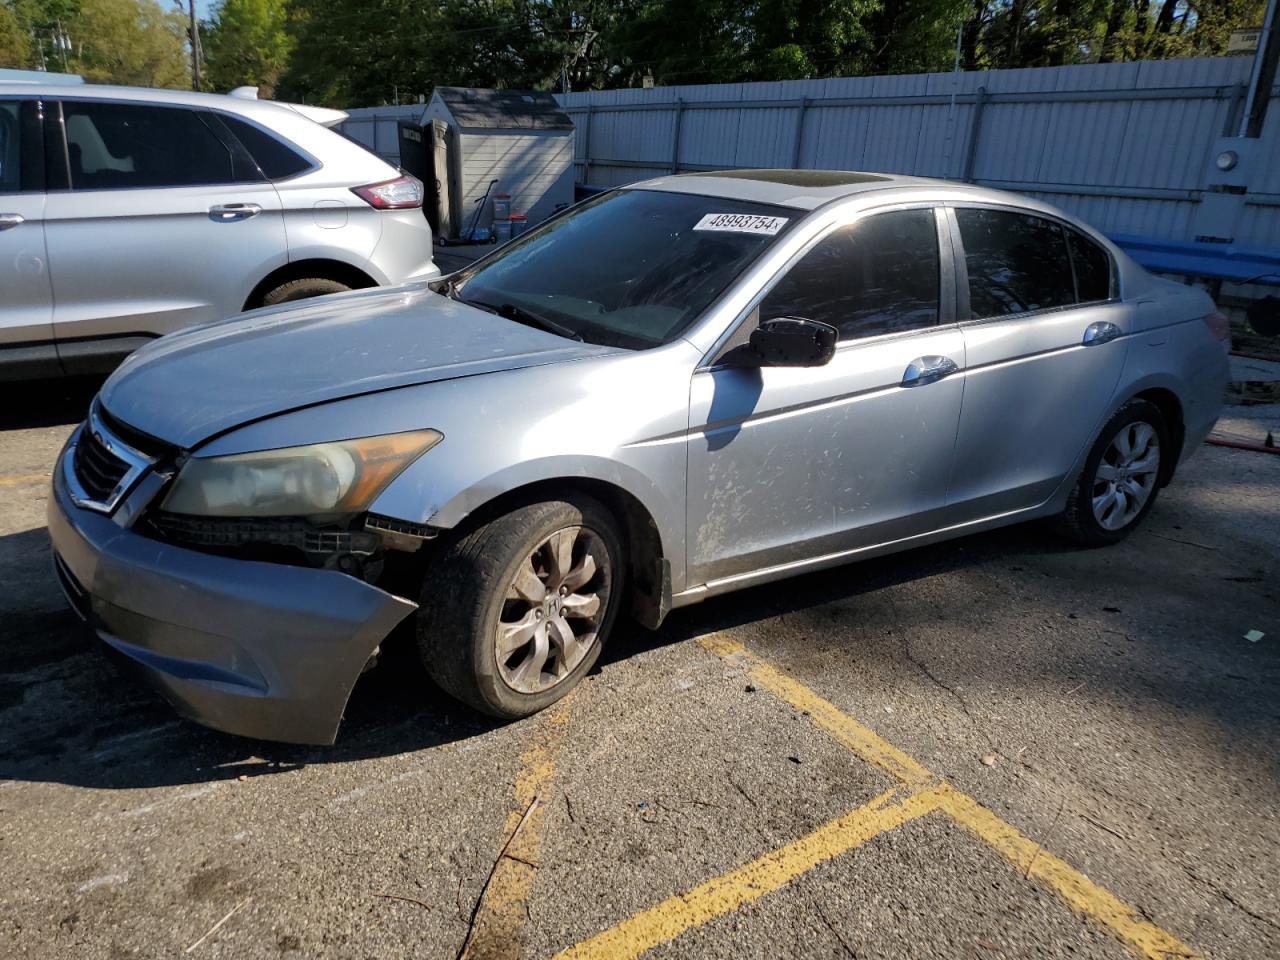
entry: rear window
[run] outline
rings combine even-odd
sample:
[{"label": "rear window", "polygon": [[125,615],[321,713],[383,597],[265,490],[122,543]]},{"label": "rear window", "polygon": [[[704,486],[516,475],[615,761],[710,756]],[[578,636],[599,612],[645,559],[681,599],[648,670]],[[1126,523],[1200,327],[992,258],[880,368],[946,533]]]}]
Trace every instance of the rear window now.
[{"label": "rear window", "polygon": [[1075,275],[1078,301],[1084,303],[1107,301],[1111,296],[1111,258],[1102,247],[1075,230],[1068,229],[1067,234],[1072,263]]},{"label": "rear window", "polygon": [[963,245],[968,276],[971,319],[1021,313],[1074,304],[1075,294],[1072,271],[1063,228],[1056,223],[1030,214],[982,208],[959,208],[955,211]]},{"label": "rear window", "polygon": [[274,136],[254,125],[232,115],[219,115],[250,154],[268,179],[277,180],[291,177],[310,169],[313,165],[310,160]]},{"label": "rear window", "polygon": [[116,103],[92,103],[68,101],[63,105],[72,190],[94,190],[186,186],[233,183],[236,179],[231,151],[195,111],[182,108]]}]

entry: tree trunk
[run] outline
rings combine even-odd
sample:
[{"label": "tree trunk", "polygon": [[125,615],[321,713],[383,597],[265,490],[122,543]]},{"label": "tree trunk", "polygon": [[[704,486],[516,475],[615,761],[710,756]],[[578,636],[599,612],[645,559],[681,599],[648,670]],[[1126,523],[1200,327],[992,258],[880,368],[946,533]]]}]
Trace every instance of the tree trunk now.
[{"label": "tree trunk", "polygon": [[1155,27],[1155,32],[1161,34],[1171,34],[1178,0],[1164,0],[1156,20]]},{"label": "tree trunk", "polygon": [[1134,7],[1136,15],[1134,47],[1134,60],[1142,60],[1146,51],[1148,36],[1151,25],[1150,12],[1150,0],[1135,0]]},{"label": "tree trunk", "polygon": [[963,69],[967,71],[973,71],[978,69],[978,43],[987,9],[987,0],[974,0],[972,17],[963,26],[961,44],[961,58]]},{"label": "tree trunk", "polygon": [[1026,9],[1026,0],[1012,0],[1009,13],[1010,27],[1004,61],[1000,66],[1007,68],[1014,68],[1023,66],[1020,56],[1022,34]]}]

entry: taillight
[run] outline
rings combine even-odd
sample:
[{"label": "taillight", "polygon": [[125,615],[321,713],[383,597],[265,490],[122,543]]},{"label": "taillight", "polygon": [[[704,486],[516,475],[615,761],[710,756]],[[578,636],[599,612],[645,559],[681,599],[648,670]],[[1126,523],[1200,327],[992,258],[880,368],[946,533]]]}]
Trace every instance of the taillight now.
[{"label": "taillight", "polygon": [[421,207],[424,195],[423,184],[417,178],[406,174],[391,180],[351,188],[352,192],[377,209],[399,209]]},{"label": "taillight", "polygon": [[1212,336],[1218,341],[1223,344],[1226,349],[1230,350],[1230,326],[1228,318],[1220,311],[1216,310],[1202,317]]}]

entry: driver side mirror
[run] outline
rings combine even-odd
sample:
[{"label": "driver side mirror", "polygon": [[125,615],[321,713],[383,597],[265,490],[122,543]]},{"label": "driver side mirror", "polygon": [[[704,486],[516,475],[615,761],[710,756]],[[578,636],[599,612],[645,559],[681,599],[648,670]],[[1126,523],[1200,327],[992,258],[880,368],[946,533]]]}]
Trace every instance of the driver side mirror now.
[{"label": "driver side mirror", "polygon": [[808,367],[825,365],[833,358],[838,338],[838,330],[830,324],[797,317],[783,317],[765,321],[750,334],[749,351],[761,366],[783,366]]}]

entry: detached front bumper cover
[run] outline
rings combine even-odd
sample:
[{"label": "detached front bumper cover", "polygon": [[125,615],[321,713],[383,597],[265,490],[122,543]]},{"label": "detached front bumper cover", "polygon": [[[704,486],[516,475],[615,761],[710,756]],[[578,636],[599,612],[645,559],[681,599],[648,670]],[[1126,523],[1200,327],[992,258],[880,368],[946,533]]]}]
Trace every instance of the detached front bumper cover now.
[{"label": "detached front bumper cover", "polygon": [[70,603],[106,643],[133,662],[182,715],[215,729],[261,739],[313,744],[333,743],[350,691],[369,657],[389,632],[416,608],[416,604],[339,572],[220,557],[174,547],[124,528],[111,517],[75,506],[70,497],[61,464],[55,471],[48,518],[57,571]]}]

